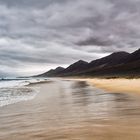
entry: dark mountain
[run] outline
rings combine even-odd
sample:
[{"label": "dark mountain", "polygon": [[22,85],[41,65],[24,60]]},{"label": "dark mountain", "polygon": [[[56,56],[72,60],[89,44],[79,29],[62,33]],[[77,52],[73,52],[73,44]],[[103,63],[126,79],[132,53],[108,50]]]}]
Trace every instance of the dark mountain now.
[{"label": "dark mountain", "polygon": [[99,69],[106,67],[111,66],[118,64],[123,63],[123,62],[126,58],[127,56],[128,58],[129,53],[125,52],[117,52],[115,53],[114,53],[108,56],[104,57],[100,59],[95,60],[89,63],[82,60],[80,60],[77,62],[71,65],[63,71],[61,72],[59,76],[65,76],[80,75],[86,75],[86,73],[94,69],[98,70]]},{"label": "dark mountain", "polygon": [[135,61],[140,60],[140,49],[138,49],[138,50],[129,55],[125,60],[125,63],[127,63]]},{"label": "dark mountain", "polygon": [[56,69],[52,69],[47,72],[44,73],[40,75],[37,75],[37,77],[46,77],[49,76],[47,77],[52,76],[57,76],[58,74],[64,70],[64,68],[62,67],[57,67]]},{"label": "dark mountain", "polygon": [[63,76],[74,75],[81,71],[85,70],[87,68],[88,64],[88,62],[81,60],[78,61],[68,67],[62,71],[60,75],[62,76],[63,74]]},{"label": "dark mountain", "polygon": [[80,74],[83,75],[91,76],[100,77],[98,76],[103,77],[101,76],[108,77],[120,77],[124,76],[131,77],[135,77],[140,76],[140,49],[130,54],[125,52],[120,52],[114,53],[108,56],[91,62],[90,65],[90,67],[92,68],[88,69],[82,73]]},{"label": "dark mountain", "polygon": [[129,55],[129,53],[125,52],[115,52],[117,53],[112,53],[111,55],[104,57],[100,59],[95,60],[88,64],[90,65],[87,67],[92,68],[94,68],[98,66],[101,66],[99,67],[103,66],[102,67],[116,65],[117,64],[123,63],[123,62]]},{"label": "dark mountain", "polygon": [[104,57],[100,59],[95,60],[89,63],[82,60],[80,60],[66,68],[66,69],[59,67],[57,69],[53,70],[51,70],[41,75],[42,76],[61,76],[59,77],[68,76],[84,76],[103,77],[121,77],[125,76],[130,77],[140,77],[140,49],[130,54],[126,52],[116,52],[111,54],[111,55]]}]

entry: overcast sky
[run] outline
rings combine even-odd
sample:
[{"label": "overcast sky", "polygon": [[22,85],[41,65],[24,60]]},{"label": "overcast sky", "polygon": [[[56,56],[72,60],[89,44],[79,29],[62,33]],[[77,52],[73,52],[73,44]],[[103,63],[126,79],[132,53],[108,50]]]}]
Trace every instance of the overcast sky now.
[{"label": "overcast sky", "polygon": [[54,68],[60,65],[65,67],[70,64],[80,59],[88,61],[102,57],[107,55],[115,51],[126,51],[131,52],[139,48],[140,40],[140,0],[0,0],[0,76],[23,75],[27,75],[38,74],[46,71],[51,68]]}]

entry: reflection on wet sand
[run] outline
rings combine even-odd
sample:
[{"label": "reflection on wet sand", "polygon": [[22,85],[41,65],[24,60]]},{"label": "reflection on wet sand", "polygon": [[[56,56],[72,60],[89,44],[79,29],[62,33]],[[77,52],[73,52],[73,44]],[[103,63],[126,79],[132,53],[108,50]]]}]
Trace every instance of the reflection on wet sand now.
[{"label": "reflection on wet sand", "polygon": [[31,101],[21,103],[1,108],[0,109],[1,113],[0,118],[0,140],[27,140],[25,139],[34,140],[107,140],[111,139],[116,140],[131,140],[133,139],[138,140],[140,136],[139,132],[140,128],[140,97],[130,96],[129,94],[117,93],[106,93],[103,91],[94,87],[89,86],[86,82],[82,81],[63,81],[57,80],[54,82],[40,85],[40,94],[38,94],[37,98]]},{"label": "reflection on wet sand", "polygon": [[[87,83],[83,81],[79,81],[72,84],[71,89],[72,87],[72,93],[71,93],[73,97],[74,103],[79,106],[81,105],[86,106],[91,106],[91,108],[90,112],[92,112],[92,116],[95,112],[95,116],[97,119],[96,112],[96,110],[98,115],[101,111],[102,112],[99,117],[125,117],[125,115],[140,115],[140,106],[139,99],[138,99],[135,97],[128,95],[130,94],[116,93],[105,93],[104,91],[98,90],[94,90],[92,86],[91,88]],[[107,115],[109,116],[104,116]]]}]

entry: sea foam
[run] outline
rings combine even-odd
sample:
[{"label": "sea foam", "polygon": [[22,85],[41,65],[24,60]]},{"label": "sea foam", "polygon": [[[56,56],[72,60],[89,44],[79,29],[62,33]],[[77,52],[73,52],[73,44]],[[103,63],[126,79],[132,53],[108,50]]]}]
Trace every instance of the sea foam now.
[{"label": "sea foam", "polygon": [[44,81],[44,79],[34,79],[28,78],[30,79],[2,79],[0,82],[0,107],[2,107],[8,105],[17,103],[23,101],[31,100],[35,98],[39,90],[38,89],[38,88],[29,87],[26,85],[29,85],[31,83],[35,83]]}]

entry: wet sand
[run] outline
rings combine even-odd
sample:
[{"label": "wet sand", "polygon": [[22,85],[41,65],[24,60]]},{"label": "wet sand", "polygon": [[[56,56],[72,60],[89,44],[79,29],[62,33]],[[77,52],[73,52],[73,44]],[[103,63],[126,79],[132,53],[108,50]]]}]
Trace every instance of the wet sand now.
[{"label": "wet sand", "polygon": [[84,81],[54,80],[54,82],[31,85],[29,86],[34,86],[40,89],[40,91],[37,96],[33,100],[21,102],[16,104],[10,105],[0,108],[0,140],[133,140],[139,140],[140,136],[140,97],[136,95],[127,94],[121,93],[109,93],[91,86]]}]

